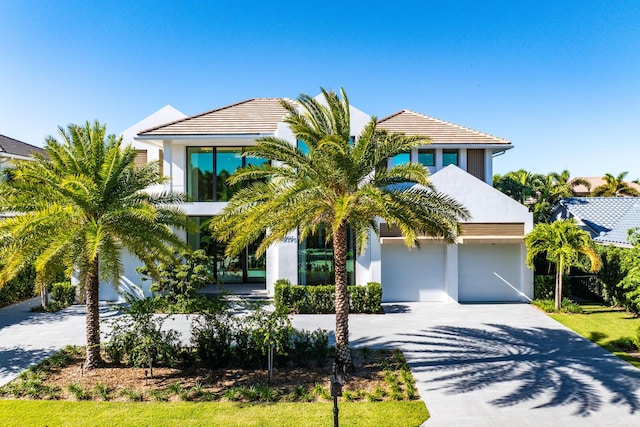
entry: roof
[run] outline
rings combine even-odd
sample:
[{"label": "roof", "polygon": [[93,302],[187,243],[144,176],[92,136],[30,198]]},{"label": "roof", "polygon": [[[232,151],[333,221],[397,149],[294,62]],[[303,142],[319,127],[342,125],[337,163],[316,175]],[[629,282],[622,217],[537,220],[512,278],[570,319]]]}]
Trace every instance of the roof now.
[{"label": "roof", "polygon": [[31,157],[33,153],[39,153],[43,154],[46,152],[42,148],[29,144],[20,141],[0,134],[0,158],[4,152],[5,153],[14,156]]},{"label": "roof", "polygon": [[428,136],[433,144],[497,144],[511,146],[511,142],[505,139],[432,117],[408,110],[402,110],[377,121],[379,127],[390,131],[401,132],[407,135],[419,135]]},{"label": "roof", "polygon": [[281,105],[282,98],[253,98],[233,104],[142,131],[138,135],[143,137],[164,136],[189,136],[266,134],[275,132],[279,123],[288,112]]},{"label": "roof", "polygon": [[[602,177],[575,177],[569,182],[571,182],[577,179],[581,179],[586,181],[590,183],[591,187],[591,191],[581,184],[574,187],[573,191],[577,195],[582,196],[586,196],[590,194],[595,188],[606,183]],[[640,192],[640,185],[630,182],[626,182],[629,186]]]},{"label": "roof", "polygon": [[582,228],[589,232],[596,243],[605,244],[611,244],[622,247],[631,247],[627,240],[628,229],[640,227],[640,197],[574,197],[561,199],[558,205],[569,214],[563,217],[573,217],[577,219]]},{"label": "roof", "polygon": [[470,223],[524,223],[528,226],[532,226],[532,214],[527,207],[521,204],[490,185],[454,165],[449,165],[431,175],[430,180],[438,192],[444,193],[461,203],[468,209],[471,215]]}]

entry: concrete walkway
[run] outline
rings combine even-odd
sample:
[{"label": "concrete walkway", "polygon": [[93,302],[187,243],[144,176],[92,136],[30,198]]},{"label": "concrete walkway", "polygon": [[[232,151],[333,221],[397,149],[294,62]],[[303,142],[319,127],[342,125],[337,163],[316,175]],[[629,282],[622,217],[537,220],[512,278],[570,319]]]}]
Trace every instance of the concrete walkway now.
[{"label": "concrete walkway", "polygon": [[[350,315],[350,341],[354,346],[395,347],[403,349],[416,379],[418,388],[432,416],[424,425],[428,427],[449,426],[622,426],[640,425],[640,371],[567,329],[533,307],[520,304],[486,305],[464,305],[429,303],[385,304],[386,315]],[[75,306],[56,314],[28,313],[28,307],[38,304],[38,300],[0,309],[0,384],[6,383],[28,366],[67,344],[84,344],[84,306]],[[294,327],[313,330],[319,327],[332,331],[334,326],[334,315],[297,315],[293,317]],[[188,339],[189,320],[187,316],[177,316],[165,325],[183,333],[183,339]],[[111,317],[117,314],[104,306],[102,317]]]}]

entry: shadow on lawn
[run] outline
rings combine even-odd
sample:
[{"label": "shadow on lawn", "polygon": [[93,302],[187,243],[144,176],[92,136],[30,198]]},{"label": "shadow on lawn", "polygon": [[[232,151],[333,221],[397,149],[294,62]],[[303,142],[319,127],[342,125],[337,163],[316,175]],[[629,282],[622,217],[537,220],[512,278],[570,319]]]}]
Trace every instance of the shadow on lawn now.
[{"label": "shadow on lawn", "polygon": [[575,415],[587,416],[601,409],[604,397],[595,384],[600,384],[611,396],[610,402],[627,407],[632,414],[640,409],[640,371],[586,340],[568,331],[544,328],[520,329],[501,324],[489,324],[487,330],[472,328],[445,326],[436,327],[414,334],[405,334],[406,340],[398,345],[409,349],[412,370],[433,372],[436,376],[432,380],[435,386],[453,394],[468,392],[508,382],[516,382],[515,390],[489,403],[502,407],[507,407],[550,396],[545,403],[539,404],[536,408],[571,405],[576,407]]}]

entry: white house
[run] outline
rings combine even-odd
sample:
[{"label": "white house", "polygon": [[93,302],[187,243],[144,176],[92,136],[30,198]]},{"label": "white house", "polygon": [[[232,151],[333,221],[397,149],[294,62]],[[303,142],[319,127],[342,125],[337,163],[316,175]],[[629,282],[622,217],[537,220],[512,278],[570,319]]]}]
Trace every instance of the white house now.
[{"label": "white house", "polygon": [[[424,236],[418,249],[409,250],[402,243],[397,231],[382,224],[380,239],[372,235],[368,249],[349,262],[350,281],[356,285],[373,281],[382,282],[384,301],[525,301],[533,295],[533,273],[526,267],[523,236],[532,229],[532,217],[525,207],[492,188],[492,157],[513,147],[507,140],[407,110],[403,110],[378,121],[380,127],[413,135],[428,135],[432,143],[389,159],[390,164],[401,162],[420,162],[430,169],[435,187],[462,202],[471,211],[472,219],[465,224],[456,244],[448,245]],[[200,225],[206,225],[208,219],[219,213],[235,190],[226,184],[225,178],[243,165],[257,163],[258,159],[241,157],[243,147],[253,145],[260,136],[275,136],[297,144],[289,128],[281,121],[287,112],[276,98],[254,98],[190,117],[181,118],[143,130],[133,126],[139,132],[134,139],[139,150],[161,150],[164,174],[170,178],[163,190],[189,193],[194,201],[183,207],[189,216]],[[300,241],[295,230],[282,242],[271,247],[262,259],[255,258],[255,247],[249,245],[239,257],[230,259],[223,256],[224,245],[211,242],[207,231],[184,236],[193,248],[203,248],[216,257],[214,272],[218,281],[231,289],[237,284],[250,284],[271,294],[275,280],[285,278],[296,284],[331,283],[333,269],[332,252],[321,235]],[[352,135],[357,136],[371,117],[351,106]]]}]

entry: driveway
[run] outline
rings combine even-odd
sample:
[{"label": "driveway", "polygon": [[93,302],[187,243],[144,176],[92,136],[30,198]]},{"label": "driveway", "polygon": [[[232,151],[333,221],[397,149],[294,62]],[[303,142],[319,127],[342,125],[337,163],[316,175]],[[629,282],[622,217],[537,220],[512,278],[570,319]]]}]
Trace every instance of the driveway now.
[{"label": "driveway", "polygon": [[[403,349],[413,372],[421,395],[430,411],[431,417],[424,425],[428,427],[449,426],[479,427],[484,426],[640,426],[640,371],[569,330],[533,307],[523,304],[467,305],[435,303],[411,303],[407,304],[385,304],[385,315],[350,315],[350,340],[354,346],[395,347]],[[67,344],[84,344],[84,306],[74,306],[57,314],[29,313],[28,306],[37,305],[37,301],[0,309],[0,385],[10,380],[26,367]],[[295,315],[292,320],[295,327],[313,330],[319,327],[332,331],[335,325],[333,315]],[[177,316],[167,325],[188,335],[188,316]],[[105,306],[102,313],[103,318],[116,314]]]}]

